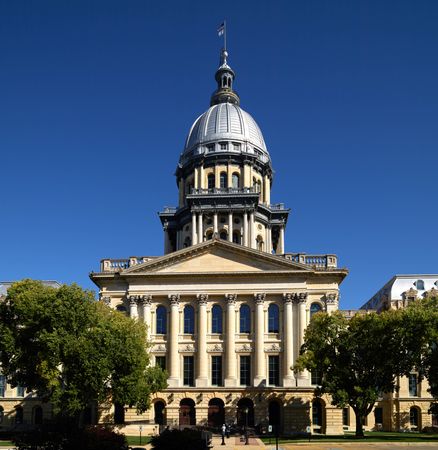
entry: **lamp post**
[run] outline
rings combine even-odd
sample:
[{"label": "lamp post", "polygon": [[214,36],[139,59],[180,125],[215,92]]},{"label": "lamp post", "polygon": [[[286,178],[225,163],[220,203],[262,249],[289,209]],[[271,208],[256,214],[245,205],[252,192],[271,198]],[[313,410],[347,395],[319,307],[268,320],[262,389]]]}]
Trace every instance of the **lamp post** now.
[{"label": "lamp post", "polygon": [[245,445],[249,445],[248,434],[248,418],[249,408],[247,407],[246,406],[243,410],[243,411],[245,414]]}]

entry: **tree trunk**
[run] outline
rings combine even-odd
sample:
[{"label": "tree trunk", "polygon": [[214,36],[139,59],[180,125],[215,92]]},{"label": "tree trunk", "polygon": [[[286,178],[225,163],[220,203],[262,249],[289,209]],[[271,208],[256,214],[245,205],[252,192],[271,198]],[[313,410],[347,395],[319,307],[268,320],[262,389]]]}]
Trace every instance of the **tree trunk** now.
[{"label": "tree trunk", "polygon": [[355,436],[358,438],[362,438],[364,437],[363,426],[363,414],[359,411],[353,411],[355,412],[356,420],[356,429]]}]

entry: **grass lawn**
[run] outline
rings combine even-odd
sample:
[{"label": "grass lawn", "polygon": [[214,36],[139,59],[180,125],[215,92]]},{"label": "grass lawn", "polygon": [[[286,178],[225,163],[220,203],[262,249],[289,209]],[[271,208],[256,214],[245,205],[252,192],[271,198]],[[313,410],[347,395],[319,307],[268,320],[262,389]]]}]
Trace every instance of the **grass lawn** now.
[{"label": "grass lawn", "polygon": [[[140,437],[138,436],[126,436],[127,441],[129,446],[136,445],[140,445]],[[149,436],[142,436],[141,441],[141,445],[144,445],[149,443],[151,439],[151,437]]]},{"label": "grass lawn", "polygon": [[0,440],[0,447],[12,447],[15,445],[10,441],[4,441]]},{"label": "grass lawn", "polygon": [[[324,435],[312,435],[311,442],[315,441],[334,442],[355,442],[359,441],[374,442],[435,442],[438,444],[438,435],[422,433],[416,433],[378,432],[365,432],[365,438],[358,440],[352,432],[341,435],[328,436]],[[294,438],[280,438],[279,443],[298,442],[307,442],[310,440],[301,437]],[[269,443],[269,437],[263,437],[262,440],[265,443]],[[275,442],[275,438],[273,436],[270,443]]]}]

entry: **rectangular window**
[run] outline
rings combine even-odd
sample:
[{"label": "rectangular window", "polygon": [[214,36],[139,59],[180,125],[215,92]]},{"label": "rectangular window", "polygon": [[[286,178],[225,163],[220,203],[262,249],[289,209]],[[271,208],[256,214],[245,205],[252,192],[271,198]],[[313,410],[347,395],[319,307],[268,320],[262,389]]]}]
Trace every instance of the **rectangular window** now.
[{"label": "rectangular window", "polygon": [[185,386],[194,386],[194,357],[192,356],[185,356],[183,362],[184,360],[184,369],[183,382]]},{"label": "rectangular window", "polygon": [[155,359],[155,366],[159,367],[163,370],[166,370],[166,357],[164,356],[156,356]]},{"label": "rectangular window", "polygon": [[212,356],[212,371],[211,375],[212,385],[217,386],[222,386],[222,356]]},{"label": "rectangular window", "polygon": [[251,384],[251,374],[250,365],[251,363],[250,356],[240,356],[240,385],[245,386],[250,386]]},{"label": "rectangular window", "polygon": [[24,397],[25,395],[25,388],[26,387],[18,385],[20,386],[17,386],[17,397]]},{"label": "rectangular window", "polygon": [[375,420],[375,424],[383,424],[383,408],[381,407],[376,407],[374,411]]},{"label": "rectangular window", "polygon": [[223,150],[227,150],[227,143],[225,142],[221,142],[220,145],[220,149]]},{"label": "rectangular window", "polygon": [[418,394],[418,390],[417,375],[415,374],[410,374],[409,377],[409,396],[412,397],[416,397]]},{"label": "rectangular window", "polygon": [[279,356],[269,356],[269,385],[274,386],[279,386],[280,371],[279,362]]},{"label": "rectangular window", "polygon": [[316,369],[311,372],[311,384],[314,385],[321,386],[322,382],[322,378],[321,373],[319,370]]},{"label": "rectangular window", "polygon": [[5,396],[6,388],[6,381],[5,376],[0,374],[0,397],[4,397]]},{"label": "rectangular window", "polygon": [[240,143],[233,143],[233,147],[234,151],[240,151],[241,147]]},{"label": "rectangular window", "polygon": [[349,416],[349,408],[343,408],[342,414],[343,426],[349,426],[349,421],[350,423]]}]

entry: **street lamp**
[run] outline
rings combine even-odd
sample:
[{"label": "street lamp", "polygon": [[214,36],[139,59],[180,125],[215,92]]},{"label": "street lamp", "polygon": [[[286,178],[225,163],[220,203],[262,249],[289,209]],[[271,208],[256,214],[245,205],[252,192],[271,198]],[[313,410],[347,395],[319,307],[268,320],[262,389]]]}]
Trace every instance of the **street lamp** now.
[{"label": "street lamp", "polygon": [[246,406],[243,410],[243,411],[245,414],[245,445],[249,445],[248,436],[248,430],[247,432],[248,424],[248,418],[249,408],[247,407]]}]

